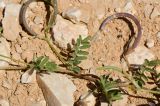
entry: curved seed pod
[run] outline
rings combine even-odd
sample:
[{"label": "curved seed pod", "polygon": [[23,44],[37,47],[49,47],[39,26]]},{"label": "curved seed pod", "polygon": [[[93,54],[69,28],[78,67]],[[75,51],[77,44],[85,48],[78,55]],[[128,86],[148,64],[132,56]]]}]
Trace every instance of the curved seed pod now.
[{"label": "curved seed pod", "polygon": [[54,0],[54,3],[51,3],[45,0],[29,0],[23,4],[20,11],[19,20],[21,24],[28,33],[34,36],[38,35],[35,33],[37,32],[35,32],[32,30],[31,30],[26,21],[26,17],[25,16],[27,9],[30,4],[30,3],[35,2],[43,2],[53,7],[55,11],[53,15],[55,16],[53,17],[49,17],[53,19],[49,20],[52,21],[51,23],[53,23],[54,20],[58,12],[57,7],[57,0]]},{"label": "curved seed pod", "polygon": [[134,42],[132,46],[129,48],[128,49],[126,53],[124,54],[128,54],[135,49],[138,45],[141,39],[142,33],[142,29],[140,23],[136,17],[128,13],[117,13],[115,14],[110,16],[105,19],[102,23],[99,28],[99,29],[101,32],[104,28],[111,20],[119,18],[130,18],[132,21],[133,19],[133,21],[136,25],[138,29],[137,37],[136,37]]},{"label": "curved seed pod", "polygon": [[38,0],[27,0],[29,1],[25,2],[21,8],[19,18],[20,24],[22,24],[22,25],[29,34],[36,36],[37,34],[32,30],[31,30],[26,21],[25,15],[28,7],[30,3],[37,1]]}]

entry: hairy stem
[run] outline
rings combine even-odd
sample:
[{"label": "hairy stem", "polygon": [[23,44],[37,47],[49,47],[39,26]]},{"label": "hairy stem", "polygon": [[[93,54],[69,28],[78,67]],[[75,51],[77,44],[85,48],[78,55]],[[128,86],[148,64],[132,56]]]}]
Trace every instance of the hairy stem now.
[{"label": "hairy stem", "polygon": [[[28,64],[22,61],[9,57],[5,56],[0,54],[0,57],[2,57],[8,59],[9,59],[14,62],[18,64],[19,66],[19,63],[24,64],[26,67]],[[5,59],[3,60],[6,61]]]},{"label": "hairy stem", "polygon": [[10,66],[8,67],[0,67],[0,70],[5,70],[10,71],[8,70],[13,71],[13,70],[16,71],[23,70],[27,68],[27,67],[24,66],[23,68],[23,66],[19,67]]},{"label": "hairy stem", "polygon": [[52,44],[49,39],[47,35],[46,34],[45,41],[46,41],[53,52],[54,54],[55,52],[55,54],[63,64],[66,64],[66,62],[60,54],[60,53],[57,52],[57,51]]},{"label": "hairy stem", "polygon": [[146,88],[143,88],[139,90],[142,91],[148,92],[154,94],[159,94],[160,96],[160,91],[152,90]]},{"label": "hairy stem", "polygon": [[57,0],[51,0],[51,4],[52,4],[54,9],[54,13],[52,12],[47,26],[45,29],[45,33],[46,31],[47,33],[51,30],[49,29],[53,27],[52,26],[55,24],[55,20],[57,16],[58,12],[58,7]]}]

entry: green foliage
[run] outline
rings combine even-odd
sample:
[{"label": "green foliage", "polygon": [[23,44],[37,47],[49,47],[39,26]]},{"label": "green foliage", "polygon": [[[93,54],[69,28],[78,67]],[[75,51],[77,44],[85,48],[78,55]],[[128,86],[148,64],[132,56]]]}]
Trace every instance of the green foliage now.
[{"label": "green foliage", "polygon": [[160,65],[160,60],[154,60],[150,61],[146,59],[143,65],[146,66],[155,66]]},{"label": "green foliage", "polygon": [[112,103],[114,101],[122,99],[122,95],[120,90],[117,85],[118,85],[117,81],[114,81],[111,77],[110,79],[108,74],[108,76],[103,75],[102,77],[101,75],[99,82],[98,80],[99,86],[99,90],[104,96],[105,94],[105,97],[108,103]]},{"label": "green foliage", "polygon": [[122,73],[123,71],[123,70],[115,66],[101,66],[103,67],[98,67],[97,70],[109,70],[116,71]]},{"label": "green foliage", "polygon": [[[139,90],[143,90],[154,95],[159,98],[160,94],[160,72],[157,71],[156,68],[159,64],[160,66],[160,60],[153,60],[151,61],[145,60],[144,64],[140,65],[137,69],[137,66],[134,70],[134,67],[131,72],[130,68],[128,71],[124,71],[121,69],[117,67],[113,66],[105,66],[97,68],[97,70],[105,70],[118,72],[122,74],[125,79],[124,83],[128,85],[121,85],[119,84],[121,80],[120,79],[116,80],[111,79],[110,76],[111,75],[106,76],[102,76],[98,82],[99,84],[99,88],[101,92],[105,95],[107,102],[111,103],[112,102],[116,100],[121,99],[122,93],[121,93],[123,90],[122,86],[127,88],[131,87],[130,89],[134,91],[135,92]],[[146,88],[146,86],[151,85],[151,84],[155,86],[152,88]]]},{"label": "green foliage", "polygon": [[53,62],[49,61],[49,57],[43,56],[41,56],[37,58],[34,62],[34,68],[40,71],[40,70],[51,71],[55,71],[57,68],[57,64],[56,64]]},{"label": "green foliage", "polygon": [[83,60],[87,59],[87,55],[90,54],[85,50],[88,49],[90,46],[90,38],[89,36],[83,39],[82,40],[81,34],[78,39],[76,41],[75,45],[73,47],[72,51],[70,52],[70,56],[67,60],[67,68],[72,71],[78,73],[80,71],[80,67],[77,65],[80,64]]},{"label": "green foliage", "polygon": [[145,62],[141,67],[141,71],[146,72],[148,72],[150,74],[144,77],[148,78],[146,79],[153,80],[155,84],[159,86],[159,90],[160,88],[160,71],[159,73],[157,69],[156,71],[156,66],[160,65],[160,60],[153,60],[151,61],[145,60]]},{"label": "green foliage", "polygon": [[1,38],[3,31],[3,29],[0,25],[0,36]]}]

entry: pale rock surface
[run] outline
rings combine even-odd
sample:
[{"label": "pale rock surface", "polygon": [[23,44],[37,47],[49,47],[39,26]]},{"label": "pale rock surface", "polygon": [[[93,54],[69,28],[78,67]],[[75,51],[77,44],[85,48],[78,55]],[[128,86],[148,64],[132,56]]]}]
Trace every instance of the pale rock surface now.
[{"label": "pale rock surface", "polygon": [[150,48],[154,47],[154,40],[152,39],[147,39],[146,41],[146,45],[149,49]]},{"label": "pale rock surface", "polygon": [[88,23],[92,12],[91,6],[90,5],[86,5],[84,4],[79,7],[74,7],[76,6],[68,8],[67,10],[62,13],[62,15],[63,17],[68,19],[72,21],[73,23],[77,23],[81,21],[81,22]]},{"label": "pale rock surface", "polygon": [[82,95],[81,96],[77,102],[76,101],[75,106],[95,106],[96,102],[96,99],[93,94],[94,93],[88,92]]},{"label": "pale rock surface", "polygon": [[76,7],[72,7],[68,9],[62,13],[62,16],[65,18],[69,19],[73,22],[75,23],[80,21],[80,17],[82,14],[82,10],[81,12],[80,8]]},{"label": "pale rock surface", "polygon": [[30,73],[32,70],[30,69],[26,71],[21,77],[21,83],[32,83],[36,82],[36,70],[33,70],[33,74],[32,72],[30,75]]},{"label": "pale rock surface", "polygon": [[0,9],[4,9],[6,5],[5,0],[0,0]]},{"label": "pale rock surface", "polygon": [[124,12],[130,13],[131,14],[135,14],[136,12],[135,7],[134,9],[134,5],[132,1],[133,0],[128,0],[128,1],[125,6],[124,8]]},{"label": "pale rock surface", "polygon": [[145,4],[144,11],[145,17],[149,18],[152,12],[153,8],[153,6],[149,4],[147,4],[146,6]]},{"label": "pale rock surface", "polygon": [[157,34],[157,38],[160,39],[160,30]]},{"label": "pale rock surface", "polygon": [[34,23],[38,25],[43,23],[43,18],[39,16],[36,16],[34,19]]},{"label": "pale rock surface", "polygon": [[51,106],[73,106],[74,102],[73,93],[75,92],[76,88],[72,81],[68,79],[65,75],[54,73],[50,73],[49,75],[47,74],[43,74],[43,76],[41,76],[37,75],[37,79],[38,83],[41,88],[48,105]]},{"label": "pale rock surface", "polygon": [[0,105],[3,106],[9,106],[9,102],[3,99],[0,100]]},{"label": "pale rock surface", "polygon": [[89,74],[97,75],[97,72],[95,67],[89,69]]},{"label": "pale rock surface", "polygon": [[57,25],[53,26],[53,32],[54,36],[53,34],[56,43],[60,46],[59,47],[66,49],[67,49],[67,45],[70,44],[72,47],[72,41],[74,38],[75,42],[76,40],[79,36],[80,34],[82,37],[83,38],[87,37],[88,33],[88,30],[86,25],[80,24],[74,24],[71,22],[62,18],[62,17],[58,15],[56,20],[56,24]]},{"label": "pale rock surface", "polygon": [[145,59],[152,60],[155,58],[154,54],[148,49],[146,47],[140,46],[136,48],[135,51],[128,55],[127,56],[127,57],[129,64],[136,64],[140,65],[144,63]]},{"label": "pale rock surface", "polygon": [[109,104],[105,102],[101,102],[101,105],[99,106],[108,106]]},{"label": "pale rock surface", "polygon": [[153,19],[159,16],[160,16],[160,6],[156,6],[156,8],[155,6],[150,16],[151,19]]},{"label": "pale rock surface", "polygon": [[[6,41],[7,40],[2,37],[0,37],[0,54],[4,56],[10,57],[10,46],[8,42]],[[0,62],[0,67],[7,67],[9,65],[8,62],[5,62],[10,60],[8,60],[8,59],[0,57],[0,59],[7,60],[5,61],[1,61]]]},{"label": "pale rock surface", "polygon": [[[91,94],[83,101],[86,104],[86,106],[95,106],[96,103],[96,98],[93,96],[93,94]],[[83,95],[85,98],[86,94]],[[87,93],[88,94],[88,93]]]},{"label": "pale rock surface", "polygon": [[19,23],[19,14],[21,6],[22,5],[18,4],[10,3],[11,4],[7,4],[5,10],[5,14],[4,18],[2,22],[3,26],[3,35],[6,39],[11,41],[15,41],[18,36],[19,36],[19,32],[21,31],[21,27]]}]

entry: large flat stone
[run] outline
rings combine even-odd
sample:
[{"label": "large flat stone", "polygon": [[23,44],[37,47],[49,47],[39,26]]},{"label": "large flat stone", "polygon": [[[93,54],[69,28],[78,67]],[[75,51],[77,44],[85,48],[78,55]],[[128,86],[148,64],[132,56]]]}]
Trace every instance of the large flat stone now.
[{"label": "large flat stone", "polygon": [[2,22],[3,26],[3,36],[8,40],[12,41],[16,40],[16,39],[19,35],[20,30],[21,32],[21,27],[19,23],[19,14],[21,6],[22,5],[18,4],[11,3],[6,5],[4,18]]},{"label": "large flat stone", "polygon": [[37,75],[37,79],[38,83],[42,90],[45,98],[47,102],[48,106],[73,106],[74,103],[73,94],[76,89],[76,88],[72,82],[71,80],[70,80],[64,75],[59,74],[55,73],[50,73],[50,75],[46,74],[43,74],[43,76]]},{"label": "large flat stone", "polygon": [[56,42],[60,47],[66,49],[68,44],[70,44],[72,47],[72,43],[73,39],[76,40],[79,36],[80,34],[82,37],[82,38],[86,37],[88,34],[88,30],[86,25],[82,24],[74,24],[71,22],[67,20],[62,18],[62,17],[58,15],[56,20],[56,24],[57,25],[53,26],[53,34],[55,35],[53,35]]}]

